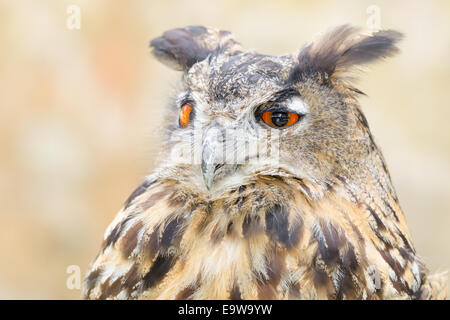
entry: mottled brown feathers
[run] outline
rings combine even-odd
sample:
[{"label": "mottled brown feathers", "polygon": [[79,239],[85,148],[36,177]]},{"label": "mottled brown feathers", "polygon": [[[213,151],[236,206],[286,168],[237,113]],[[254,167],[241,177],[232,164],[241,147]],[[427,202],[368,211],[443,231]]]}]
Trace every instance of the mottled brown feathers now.
[{"label": "mottled brown feathers", "polygon": [[[146,298],[181,299],[256,299],[312,298],[327,299],[368,299],[420,297],[422,293],[423,270],[413,251],[407,245],[394,247],[386,242],[380,251],[378,242],[383,243],[383,238],[376,235],[365,239],[360,233],[366,234],[372,228],[364,213],[365,208],[358,209],[351,202],[337,196],[335,192],[324,191],[324,197],[310,202],[302,191],[309,182],[287,179],[285,183],[276,185],[277,193],[282,194],[293,187],[296,191],[291,202],[294,208],[284,206],[279,200],[274,199],[258,208],[254,208],[255,199],[263,194],[263,199],[269,199],[268,192],[273,192],[273,187],[265,180],[241,187],[250,193],[232,191],[229,197],[234,201],[242,199],[241,209],[233,214],[231,208],[202,205],[206,200],[200,196],[195,203],[177,208],[170,208],[167,201],[173,194],[167,194],[151,212],[142,211],[136,215],[130,212],[124,215],[124,221],[130,221],[123,231],[124,236],[115,243],[111,242],[98,257],[86,281],[86,296],[90,298]],[[136,206],[169,188],[175,195],[184,191],[168,183],[158,185],[145,191]],[[408,237],[396,229],[392,236]],[[236,232],[229,232],[230,226],[236,227]]]}]

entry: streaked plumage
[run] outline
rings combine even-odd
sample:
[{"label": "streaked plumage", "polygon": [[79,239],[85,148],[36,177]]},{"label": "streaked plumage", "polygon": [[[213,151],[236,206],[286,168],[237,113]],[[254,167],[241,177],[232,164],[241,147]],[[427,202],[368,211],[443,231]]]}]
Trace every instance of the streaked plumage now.
[{"label": "streaked plumage", "polygon": [[[152,41],[155,57],[184,73],[180,91],[172,103],[167,122],[168,133],[162,156],[166,160],[133,193],[107,230],[102,247],[85,282],[85,297],[92,299],[419,299],[445,298],[446,275],[430,276],[415,250],[386,165],[357,101],[358,90],[349,83],[347,74],[360,66],[395,53],[400,34],[394,31],[381,31],[363,36],[357,28],[342,25],[298,53],[275,57],[244,51],[228,32],[199,27],[172,30]],[[270,128],[260,121],[258,112],[269,104],[298,112],[301,120],[285,129]],[[251,161],[257,156],[243,146],[253,144],[275,150],[273,140],[259,133],[264,129],[279,139],[279,154],[267,153],[258,161]],[[191,124],[186,129],[178,125],[179,107],[187,101],[193,105]],[[194,161],[195,155],[186,157],[174,156],[173,151],[184,147],[201,149],[201,164]],[[245,155],[241,162],[233,163],[218,160],[218,148],[238,158]],[[201,134],[198,144],[191,139],[195,130]]]}]

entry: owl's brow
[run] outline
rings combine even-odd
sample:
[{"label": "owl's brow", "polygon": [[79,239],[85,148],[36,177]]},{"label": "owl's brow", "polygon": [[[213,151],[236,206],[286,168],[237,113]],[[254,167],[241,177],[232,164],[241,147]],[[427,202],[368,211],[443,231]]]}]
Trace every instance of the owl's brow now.
[{"label": "owl's brow", "polygon": [[194,100],[191,95],[191,91],[190,90],[186,90],[188,91],[184,92],[177,97],[175,103],[176,101],[177,106],[181,106],[186,103],[192,103]]},{"label": "owl's brow", "polygon": [[[267,100],[264,104],[269,103],[280,103],[292,98],[293,97],[300,97],[299,93],[296,89],[292,88],[287,88],[279,91],[273,94],[273,96]],[[176,100],[176,105],[180,106],[186,103],[191,103],[195,101],[196,100],[192,97],[192,93],[191,90],[187,90],[187,91],[180,94]]]},{"label": "owl's brow", "polygon": [[300,96],[299,92],[295,89],[293,88],[288,88],[277,92],[273,95],[273,99],[272,97],[271,102],[282,102],[287,100],[295,96]]},{"label": "owl's brow", "polygon": [[[259,108],[259,113],[271,111],[272,112],[280,111],[287,112],[293,112],[302,115],[308,114],[308,108],[303,101],[300,94],[296,89],[292,88],[288,88],[277,92],[274,94],[272,98],[267,101],[263,106]],[[288,100],[290,102],[289,106],[285,104]]]}]

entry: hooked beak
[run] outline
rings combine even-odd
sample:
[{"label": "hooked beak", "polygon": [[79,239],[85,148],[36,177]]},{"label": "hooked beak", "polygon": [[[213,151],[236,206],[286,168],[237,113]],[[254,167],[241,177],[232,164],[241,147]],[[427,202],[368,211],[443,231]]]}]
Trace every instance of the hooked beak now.
[{"label": "hooked beak", "polygon": [[201,167],[203,179],[205,185],[208,190],[210,190],[212,185],[213,185],[215,176],[218,169],[224,165],[223,153],[224,145],[224,141],[223,130],[219,126],[215,125],[215,126],[209,128],[205,133],[203,141],[202,156]]}]

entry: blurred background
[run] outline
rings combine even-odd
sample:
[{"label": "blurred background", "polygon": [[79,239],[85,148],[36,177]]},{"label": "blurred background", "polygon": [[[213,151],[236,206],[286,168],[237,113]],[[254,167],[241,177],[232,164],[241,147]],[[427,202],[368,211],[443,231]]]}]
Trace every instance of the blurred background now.
[{"label": "blurred background", "polygon": [[[406,33],[406,38],[401,44],[402,54],[375,66],[361,78],[357,86],[368,95],[361,102],[374,134],[382,148],[409,223],[415,245],[432,271],[450,270],[450,97],[449,90],[450,62],[450,1],[444,1],[276,1],[129,1],[76,1],[10,0],[0,2],[0,247],[0,299],[79,299],[81,292],[70,278],[73,265],[84,276],[100,245],[104,231],[131,192],[155,166],[159,140],[159,130],[167,97],[179,76],[154,60],[149,54],[148,41],[168,29],[194,24],[208,25],[232,31],[244,47],[274,55],[295,51],[317,34],[337,25],[348,23],[364,27],[379,23],[382,28],[393,28]],[[80,12],[79,26],[74,19],[78,7]]]}]

